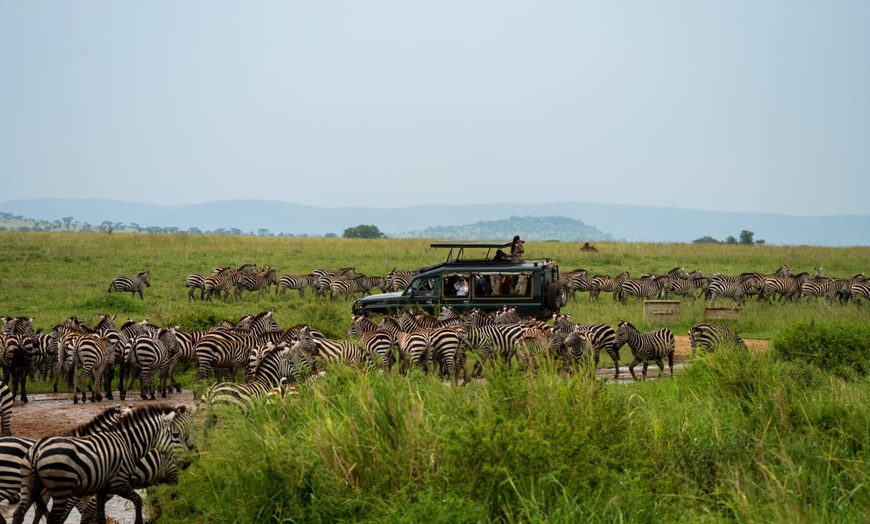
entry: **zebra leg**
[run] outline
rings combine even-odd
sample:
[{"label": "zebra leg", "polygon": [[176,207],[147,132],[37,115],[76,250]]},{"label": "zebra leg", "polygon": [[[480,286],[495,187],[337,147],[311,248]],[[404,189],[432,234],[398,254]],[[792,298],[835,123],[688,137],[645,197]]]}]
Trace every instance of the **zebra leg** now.
[{"label": "zebra leg", "polygon": [[660,373],[659,378],[663,377],[664,369],[664,364],[662,359],[656,359],[655,361],[658,366],[660,369]]},{"label": "zebra leg", "polygon": [[647,376],[648,364],[648,360],[643,360],[642,365],[642,374],[643,380],[645,380]]},{"label": "zebra leg", "polygon": [[21,385],[21,390],[20,401],[23,403],[28,403],[27,393],[26,392],[26,388],[27,374],[25,370],[21,370],[21,379],[20,377]]},{"label": "zebra leg", "polygon": [[[634,372],[634,367],[642,361],[636,357],[635,357],[628,367],[633,380],[638,380]],[[644,377],[645,375],[645,362],[644,364]]]},{"label": "zebra leg", "polygon": [[668,355],[668,363],[670,370],[670,375],[673,376],[674,370],[673,372],[674,362],[674,352],[670,352]]}]

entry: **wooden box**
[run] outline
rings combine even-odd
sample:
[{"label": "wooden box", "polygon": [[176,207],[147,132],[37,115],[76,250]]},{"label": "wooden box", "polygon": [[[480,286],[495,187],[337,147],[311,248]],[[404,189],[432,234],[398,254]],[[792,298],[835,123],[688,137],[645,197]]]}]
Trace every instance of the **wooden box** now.
[{"label": "wooden box", "polygon": [[646,300],[643,304],[643,318],[645,322],[650,324],[665,323],[665,324],[679,321],[681,312],[680,309],[681,301],[677,300]]}]

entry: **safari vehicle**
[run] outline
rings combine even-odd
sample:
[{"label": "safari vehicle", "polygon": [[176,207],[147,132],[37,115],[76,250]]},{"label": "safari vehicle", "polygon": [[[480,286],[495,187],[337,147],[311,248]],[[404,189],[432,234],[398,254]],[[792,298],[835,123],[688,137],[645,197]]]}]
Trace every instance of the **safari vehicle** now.
[{"label": "safari vehicle", "polygon": [[[445,262],[418,270],[417,274],[404,291],[371,295],[357,299],[353,303],[352,310],[354,314],[394,314],[403,308],[420,309],[436,315],[442,306],[449,306],[458,312],[465,312],[475,308],[487,311],[497,310],[507,306],[516,308],[517,314],[545,319],[558,312],[567,303],[568,291],[564,283],[559,283],[558,264],[550,259],[513,263],[503,252],[511,243],[471,242],[440,242],[430,244],[430,248],[449,250]],[[462,280],[467,284],[467,294],[460,291]]]}]

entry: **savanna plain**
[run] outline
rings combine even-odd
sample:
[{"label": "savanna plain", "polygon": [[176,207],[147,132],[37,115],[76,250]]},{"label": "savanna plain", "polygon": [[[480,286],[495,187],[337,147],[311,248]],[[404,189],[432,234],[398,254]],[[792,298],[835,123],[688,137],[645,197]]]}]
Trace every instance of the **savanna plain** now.
[{"label": "savanna plain", "polygon": [[[197,433],[197,448],[177,484],[148,491],[162,509],[158,522],[506,522],[867,522],[870,517],[869,304],[812,301],[764,304],[750,298],[733,325],[744,338],[768,341],[764,352],[728,348],[684,358],[682,372],[664,379],[615,384],[597,377],[582,365],[569,372],[544,357],[534,369],[488,364],[482,378],[458,387],[434,374],[414,369],[405,374],[332,365],[320,380],[300,386],[283,400],[254,404],[247,414],[220,410],[217,423]],[[270,291],[260,299],[252,292],[224,301],[189,301],[184,280],[191,273],[209,274],[215,266],[272,265],[280,275],[354,266],[359,273],[382,276],[393,269],[412,270],[444,261],[445,251],[430,249],[427,240],[313,238],[198,235],[0,232],[0,314],[29,317],[44,332],[73,315],[92,325],[100,313],[192,330],[270,310],[282,328],[309,323],[331,338],[343,339],[351,322],[350,300]],[[867,271],[870,247],[834,248],[804,246],[599,243],[597,253],[581,252],[582,243],[528,242],[525,259],[555,259],[563,272],[584,267],[590,274],[664,273],[675,267],[731,275],[747,272],[771,273],[786,263],[794,273],[822,268],[822,276],[850,277]],[[595,302],[581,292],[562,309],[577,323],[630,321],[643,332],[663,326],[644,322],[641,302],[618,303],[606,294]],[[112,278],[148,270],[151,282],[142,299],[107,291]],[[693,323],[704,320],[705,300],[682,302],[680,318],[667,326],[683,337]],[[194,384],[192,367],[179,376],[184,387],[200,395],[208,383]],[[28,383],[28,392],[51,391],[49,382]],[[624,365],[632,359],[627,345],[619,356]],[[26,416],[27,405],[15,404],[17,416]],[[598,366],[613,366],[605,356]]]}]

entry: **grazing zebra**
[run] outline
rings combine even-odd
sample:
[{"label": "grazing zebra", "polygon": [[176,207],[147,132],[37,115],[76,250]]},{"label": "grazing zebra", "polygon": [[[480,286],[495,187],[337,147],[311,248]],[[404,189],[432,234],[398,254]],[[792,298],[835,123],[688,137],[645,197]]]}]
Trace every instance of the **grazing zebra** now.
[{"label": "grazing zebra", "polygon": [[561,331],[567,334],[576,331],[581,332],[592,346],[594,363],[597,368],[602,348],[606,351],[611,358],[614,364],[615,372],[614,378],[618,378],[620,361],[618,349],[614,347],[616,336],[615,330],[607,324],[602,323],[580,324],[573,324],[570,320],[570,315],[566,314],[554,314],[553,330],[557,331]]},{"label": "grazing zebra", "polygon": [[243,291],[257,292],[257,299],[262,298],[270,286],[277,283],[276,273],[275,269],[270,266],[266,266],[263,270],[254,275],[242,275],[236,283],[234,287],[235,298],[240,299]]},{"label": "grazing zebra", "polygon": [[641,333],[629,322],[621,320],[616,331],[616,338],[613,344],[614,349],[618,351],[621,347],[627,343],[631,350],[634,359],[628,367],[633,379],[637,380],[633,369],[638,363],[643,363],[643,379],[646,378],[649,360],[654,360],[660,369],[660,376],[663,375],[664,368],[663,359],[667,357],[671,376],[673,376],[673,364],[675,349],[675,338],[672,331],[667,328],[660,328],[651,332]]},{"label": "grazing zebra", "polygon": [[113,279],[109,285],[108,292],[131,292],[133,299],[137,293],[138,293],[143,301],[144,299],[142,292],[143,285],[150,287],[150,282],[149,271],[145,271],[139,273],[136,277],[124,276],[118,276]]},{"label": "grazing zebra", "polygon": [[362,315],[353,315],[351,324],[346,335],[347,338],[358,337],[361,343],[370,355],[377,356],[386,370],[391,370],[394,361],[393,350],[396,344],[396,336],[394,332],[390,330],[381,328],[372,320]]},{"label": "grazing zebra", "polygon": [[276,294],[282,294],[289,289],[297,289],[300,298],[304,297],[304,290],[309,287],[314,287],[316,276],[312,274],[307,274],[305,275],[283,275],[279,277],[276,289]]},{"label": "grazing zebra", "polygon": [[760,279],[756,274],[748,274],[733,278],[714,278],[711,282],[708,290],[710,299],[709,307],[715,307],[716,300],[721,297],[731,298],[741,305],[745,304],[745,297],[748,295],[758,294],[761,290]]},{"label": "grazing zebra", "polygon": [[[137,463],[152,449],[187,451],[186,441],[172,424],[176,415],[185,411],[185,406],[171,407],[167,406],[147,405],[124,412],[112,430],[84,437],[49,437],[41,439],[30,449],[21,469],[22,479],[21,500],[14,514],[13,523],[21,524],[30,505],[35,503],[40,511],[49,514],[49,522],[60,522],[67,512],[66,503],[73,497],[97,496],[96,516],[97,522],[104,522],[106,497],[110,494],[115,494],[134,502],[137,524],[142,523],[142,501],[131,485]],[[53,500],[50,514],[42,495],[43,491]]]},{"label": "grazing zebra", "polygon": [[200,299],[202,301],[205,290],[205,282],[206,276],[202,274],[189,274],[186,279],[186,286],[188,289],[188,302],[194,299],[195,290],[200,289]]},{"label": "grazing zebra", "polygon": [[31,372],[34,349],[33,338],[27,335],[19,334],[0,334],[0,366],[2,366],[4,387],[8,387],[12,400],[18,393],[18,386],[22,387],[20,399],[23,404],[28,402],[26,388],[27,376]]},{"label": "grazing zebra", "polygon": [[621,285],[626,279],[630,278],[630,271],[625,271],[613,279],[606,275],[596,275],[592,277],[589,284],[590,300],[597,300],[602,291],[613,293],[614,300],[617,298],[616,293],[619,289]]},{"label": "grazing zebra", "polygon": [[688,334],[693,356],[699,348],[710,353],[719,347],[723,346],[740,347],[747,350],[747,346],[740,336],[731,327],[705,322],[697,322],[688,329]]},{"label": "grazing zebra", "polygon": [[303,349],[310,353],[317,359],[327,362],[339,362],[350,365],[362,365],[366,367],[372,362],[371,357],[367,351],[353,341],[347,340],[335,340],[324,338],[317,338],[312,336],[308,327],[303,327],[299,333],[299,340]]},{"label": "grazing zebra", "polygon": [[302,349],[297,340],[292,347],[288,347],[288,342],[282,342],[278,344],[267,343],[263,349],[262,357],[249,381],[244,383],[219,382],[210,386],[202,397],[202,401],[205,405],[213,407],[219,404],[236,406],[245,414],[253,401],[263,398],[276,387],[282,384],[282,380],[288,380],[292,383],[298,383],[315,372],[315,363]]}]

